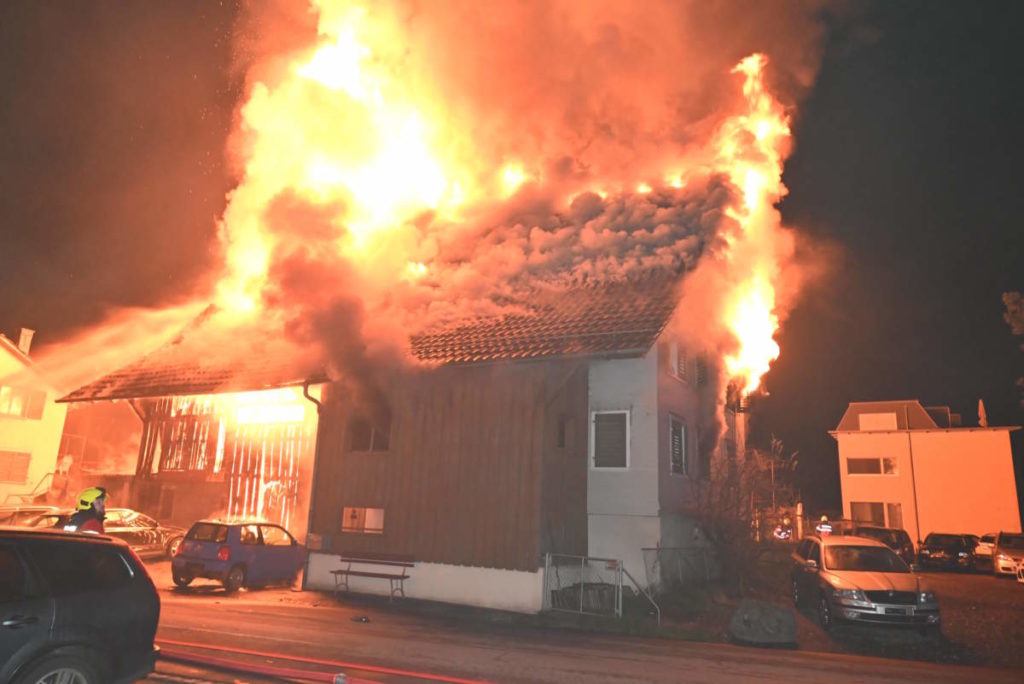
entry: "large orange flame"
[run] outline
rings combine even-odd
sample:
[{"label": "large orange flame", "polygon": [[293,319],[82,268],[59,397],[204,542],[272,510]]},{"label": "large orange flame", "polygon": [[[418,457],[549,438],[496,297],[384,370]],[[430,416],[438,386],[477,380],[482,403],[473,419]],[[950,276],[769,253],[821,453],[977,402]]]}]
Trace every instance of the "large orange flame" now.
[{"label": "large orange flame", "polygon": [[748,111],[729,120],[722,130],[718,145],[719,162],[728,174],[733,184],[742,191],[742,200],[726,212],[741,226],[742,234],[730,244],[729,258],[734,262],[734,268],[749,269],[749,277],[740,281],[729,295],[726,302],[725,322],[736,339],[738,350],[724,356],[725,367],[730,378],[738,383],[745,395],[757,390],[763,376],[781,351],[774,337],[779,325],[776,303],[775,283],[782,267],[777,250],[777,236],[780,229],[780,217],[775,205],[786,191],[781,179],[784,160],[789,151],[790,135],[789,121],[781,105],[765,88],[764,69],[768,59],[755,53],[741,61],[734,70],[744,76],[743,92]]}]

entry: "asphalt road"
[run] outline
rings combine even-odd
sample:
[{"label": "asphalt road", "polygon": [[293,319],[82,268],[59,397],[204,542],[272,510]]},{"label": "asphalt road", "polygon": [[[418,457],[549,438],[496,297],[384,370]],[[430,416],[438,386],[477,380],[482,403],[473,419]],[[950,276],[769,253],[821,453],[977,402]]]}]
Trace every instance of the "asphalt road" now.
[{"label": "asphalt road", "polygon": [[[220,653],[208,647],[237,649],[347,663],[349,667],[321,665],[318,672],[340,672],[381,682],[422,681],[414,676],[382,672],[374,668],[390,668],[433,675],[499,682],[770,682],[809,681],[827,683],[874,682],[907,682],[1020,681],[1019,672],[802,651],[763,650],[727,645],[537,629],[504,624],[481,624],[435,615],[423,616],[377,604],[281,589],[245,591],[229,596],[213,585],[200,585],[183,592],[172,587],[165,562],[151,568],[164,602],[158,640],[201,645],[206,648],[189,647],[195,652],[237,658],[245,663],[295,667],[297,663],[265,656]],[[363,615],[368,621],[353,621]]]}]

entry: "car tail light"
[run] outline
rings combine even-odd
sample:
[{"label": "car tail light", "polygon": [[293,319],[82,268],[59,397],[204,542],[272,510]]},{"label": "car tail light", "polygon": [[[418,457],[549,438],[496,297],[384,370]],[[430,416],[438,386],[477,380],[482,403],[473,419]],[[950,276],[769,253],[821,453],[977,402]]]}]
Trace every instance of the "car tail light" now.
[{"label": "car tail light", "polygon": [[217,555],[220,560],[225,561],[230,561],[230,546],[221,546],[218,551]]}]

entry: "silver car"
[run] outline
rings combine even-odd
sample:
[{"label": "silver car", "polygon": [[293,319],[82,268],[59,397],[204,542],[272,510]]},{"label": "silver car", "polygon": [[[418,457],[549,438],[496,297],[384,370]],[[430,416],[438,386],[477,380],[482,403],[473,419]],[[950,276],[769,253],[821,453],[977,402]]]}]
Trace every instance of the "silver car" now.
[{"label": "silver car", "polygon": [[1016,575],[1018,566],[1024,563],[1024,534],[1018,533],[1000,532],[996,537],[992,553],[993,571],[996,576],[1003,575]]},{"label": "silver car", "polygon": [[813,537],[802,540],[793,554],[795,562],[791,577],[792,597],[798,607],[806,603],[815,607],[821,627],[827,631],[837,622],[865,623],[912,626],[920,628],[923,633],[938,633],[941,614],[937,597],[900,557],[884,544],[873,539],[850,536],[829,536],[824,538]]}]

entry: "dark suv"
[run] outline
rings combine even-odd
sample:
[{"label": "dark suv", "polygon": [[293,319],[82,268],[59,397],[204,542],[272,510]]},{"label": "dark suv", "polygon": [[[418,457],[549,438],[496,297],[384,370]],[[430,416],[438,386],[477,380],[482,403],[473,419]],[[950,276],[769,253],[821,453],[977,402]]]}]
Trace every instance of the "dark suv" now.
[{"label": "dark suv", "polygon": [[157,654],[154,643],[161,605],[154,585],[140,560],[123,541],[100,535],[69,533],[55,530],[0,528],[0,682],[31,683],[56,681],[80,684],[106,684],[110,682],[131,682],[152,672]]}]

